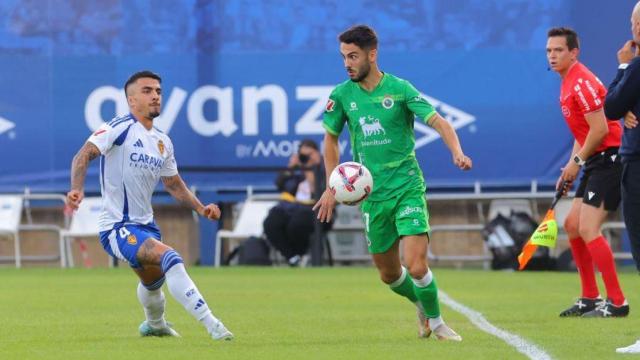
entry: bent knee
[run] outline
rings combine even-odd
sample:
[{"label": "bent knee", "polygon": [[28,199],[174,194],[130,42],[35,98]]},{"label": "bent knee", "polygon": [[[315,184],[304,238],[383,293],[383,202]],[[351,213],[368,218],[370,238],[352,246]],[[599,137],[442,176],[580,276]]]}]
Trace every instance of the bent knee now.
[{"label": "bent knee", "polygon": [[567,217],[565,220],[564,224],[564,228],[566,232],[569,236],[571,238],[575,238],[579,236],[580,235],[579,228],[580,226],[579,221],[577,217]]},{"label": "bent knee", "polygon": [[409,267],[408,271],[409,271],[410,276],[414,279],[420,279],[424,277],[426,275],[427,271],[427,266],[424,262],[419,264],[415,264]]},{"label": "bent knee", "polygon": [[141,245],[137,252],[137,258],[141,265],[161,265],[162,258],[164,254],[170,251],[174,251],[171,247],[153,238],[147,238]]},{"label": "bent knee", "polygon": [[386,284],[391,284],[396,281],[402,276],[402,272],[400,268],[400,271],[382,270],[381,269],[379,273],[381,281],[385,283]]}]

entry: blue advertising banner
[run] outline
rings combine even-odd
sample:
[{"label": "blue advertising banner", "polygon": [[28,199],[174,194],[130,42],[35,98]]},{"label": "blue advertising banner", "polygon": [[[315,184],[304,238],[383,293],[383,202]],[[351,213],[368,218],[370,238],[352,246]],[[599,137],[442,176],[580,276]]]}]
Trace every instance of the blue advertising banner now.
[{"label": "blue advertising banner", "polygon": [[[554,183],[569,156],[572,140],[558,107],[559,75],[547,70],[545,51],[547,28],[559,25],[573,26],[582,35],[583,61],[607,84],[616,69],[615,50],[629,37],[628,18],[633,4],[610,4],[605,9],[596,1],[542,0],[536,1],[497,0],[471,1],[359,1],[317,0],[310,4],[292,1],[153,1],[78,1],[64,0],[21,1],[9,0],[0,5],[0,190],[30,186],[36,189],[66,190],[71,159],[92,131],[114,116],[128,112],[122,85],[131,73],[148,68],[163,76],[163,111],[155,124],[174,140],[179,167],[248,168],[283,166],[303,138],[323,139],[322,113],[331,89],[347,78],[338,49],[337,34],[355,23],[369,23],[379,35],[379,63],[382,70],[411,81],[456,128],[466,153],[474,159],[474,170],[463,174],[453,166],[449,151],[431,128],[416,122],[416,152],[430,187],[474,184],[525,185],[535,180],[545,184]],[[188,181],[203,186],[271,185],[275,174],[229,173],[193,174],[183,172]],[[596,32],[588,25],[595,14],[611,23]],[[350,160],[348,137],[340,138],[341,159]],[[89,188],[98,189],[95,165],[88,180]]]}]

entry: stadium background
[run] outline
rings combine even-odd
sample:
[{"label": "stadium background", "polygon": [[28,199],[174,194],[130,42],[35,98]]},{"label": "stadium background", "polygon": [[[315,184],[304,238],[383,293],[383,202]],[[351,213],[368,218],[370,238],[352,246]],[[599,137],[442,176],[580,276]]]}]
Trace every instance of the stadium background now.
[{"label": "stadium background", "polygon": [[[121,86],[132,72],[150,68],[163,76],[164,96],[163,114],[156,124],[173,138],[179,165],[188,184],[195,185],[206,200],[241,200],[246,186],[273,190],[274,171],[258,169],[284,165],[300,139],[309,137],[319,141],[322,137],[321,113],[330,89],[347,78],[338,51],[337,34],[355,23],[368,23],[378,31],[381,69],[412,81],[456,127],[466,152],[474,158],[474,170],[462,174],[452,165],[447,149],[429,128],[416,125],[417,154],[431,190],[452,189],[480,184],[500,189],[528,188],[533,180],[546,187],[554,183],[573,143],[558,108],[559,76],[547,70],[545,54],[546,30],[555,25],[570,25],[582,36],[582,60],[607,84],[615,75],[617,50],[629,35],[629,12],[634,2],[607,4],[600,1],[554,0],[525,1],[479,0],[375,1],[353,0],[349,1],[317,0],[310,3],[294,1],[126,1],[6,0],[0,6],[0,192],[22,192],[26,185],[34,192],[66,192],[68,185],[69,166],[74,153],[100,123],[127,111]],[[99,191],[96,161],[87,178],[87,192]],[[200,224],[201,239],[210,239],[216,225]],[[349,158],[346,135],[342,137],[343,159]],[[211,240],[202,240],[202,249],[211,246]]]},{"label": "stadium background", "polygon": [[[440,110],[452,118],[467,152],[475,159],[474,171],[462,175],[453,167],[443,144],[418,131],[417,137],[427,143],[416,150],[429,184],[434,187],[475,182],[524,185],[535,179],[547,184],[555,181],[571,142],[557,105],[559,77],[547,69],[544,49],[548,27],[565,24],[573,26],[582,37],[582,60],[608,84],[616,69],[615,51],[628,36],[628,6],[605,6],[599,1],[485,1],[338,1],[322,0],[304,4],[294,1],[104,1],[94,2],[55,0],[21,1],[11,0],[0,3],[0,116],[16,125],[0,134],[1,189],[7,191],[28,185],[34,188],[66,190],[70,159],[99,122],[127,111],[121,85],[133,71],[149,68],[164,76],[164,114],[157,124],[174,139],[179,166],[240,167],[280,166],[291,155],[291,142],[307,136],[321,140],[320,109],[304,115],[318,100],[323,106],[329,89],[346,79],[336,39],[338,33],[355,23],[369,23],[379,32],[381,69],[411,80],[420,91],[441,103]],[[188,173],[184,176],[200,185],[223,187],[231,184],[229,177],[214,173],[200,178]],[[264,90],[278,105],[260,101],[255,112],[252,91]],[[244,172],[233,178],[233,185],[256,184],[256,176]],[[257,179],[262,185],[271,185],[272,175]],[[88,186],[97,189],[97,176],[92,176]],[[221,93],[219,103],[211,98]]]}]

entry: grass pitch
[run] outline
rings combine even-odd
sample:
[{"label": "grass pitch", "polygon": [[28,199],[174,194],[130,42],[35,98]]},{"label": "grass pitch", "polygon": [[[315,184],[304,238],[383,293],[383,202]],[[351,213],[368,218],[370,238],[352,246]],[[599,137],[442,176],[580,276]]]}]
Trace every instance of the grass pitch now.
[{"label": "grass pitch", "polygon": [[[165,291],[167,299],[167,317],[183,338],[139,338],[137,328],[144,316],[136,297],[136,276],[125,267],[117,269],[0,269],[0,359],[285,359],[498,359],[526,358],[504,342],[478,329],[463,316],[443,305],[442,309],[446,322],[464,337],[462,344],[418,339],[413,306],[390,291],[379,281],[374,268],[232,268],[216,269],[191,267],[189,272],[215,313],[237,337],[233,342],[213,342],[200,325]],[[625,319],[560,319],[557,314],[570,304],[579,293],[578,275],[570,273],[517,273],[439,269],[435,268],[439,286],[455,300],[481,313],[495,326],[520,336],[542,348],[555,359],[620,358],[625,356],[615,354],[616,347],[629,345],[640,337],[638,275],[630,272],[621,274],[621,283],[631,306],[631,316]]]}]

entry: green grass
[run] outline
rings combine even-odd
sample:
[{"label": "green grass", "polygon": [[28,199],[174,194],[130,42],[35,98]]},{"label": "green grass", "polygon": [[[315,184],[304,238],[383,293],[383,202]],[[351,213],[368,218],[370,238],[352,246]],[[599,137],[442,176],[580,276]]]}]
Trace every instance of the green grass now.
[{"label": "green grass", "polygon": [[[237,336],[233,342],[214,342],[167,292],[167,316],[183,338],[140,338],[136,331],[144,316],[135,294],[136,278],[127,268],[99,270],[16,269],[2,268],[0,272],[0,359],[285,359],[516,359],[525,357],[500,340],[479,330],[463,316],[443,306],[445,320],[465,338],[461,344],[416,339],[415,312],[410,304],[391,292],[379,282],[375,268],[326,268],[316,269],[262,268],[188,269],[214,311]],[[616,347],[630,344],[640,337],[640,321],[633,311],[640,302],[638,291],[638,274],[622,273],[621,281],[633,310],[628,319],[561,319],[556,315],[572,302],[579,290],[577,273],[514,273],[467,270],[435,269],[439,286],[454,299],[482,313],[494,325],[519,335],[541,347],[555,359],[622,358],[614,353]]]}]

